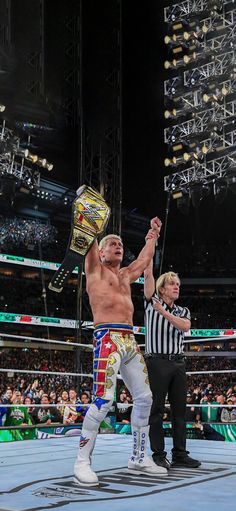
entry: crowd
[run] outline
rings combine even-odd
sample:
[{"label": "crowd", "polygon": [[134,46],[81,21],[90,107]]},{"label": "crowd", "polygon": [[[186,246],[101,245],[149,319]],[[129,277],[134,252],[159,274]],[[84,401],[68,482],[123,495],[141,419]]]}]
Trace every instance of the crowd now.
[{"label": "crowd", "polygon": [[[19,379],[19,385],[8,384],[2,388],[2,393],[0,399],[0,426],[43,425],[63,424],[65,426],[82,423],[92,399],[92,391],[90,386],[85,383],[80,384],[79,391],[74,387],[66,385],[67,391],[63,386],[57,387],[46,383],[39,379],[33,380],[32,384],[27,384],[27,379]],[[236,424],[236,385],[225,387],[223,392],[211,383],[206,384],[190,385],[190,389],[187,394],[186,422],[190,422],[200,429],[201,423],[212,423],[216,422]],[[115,407],[116,422],[130,425],[132,409],[132,397],[122,381],[117,387]],[[167,397],[163,421],[171,421],[171,414]],[[14,405],[9,408],[5,405]],[[21,405],[28,405],[27,407]]]},{"label": "crowd", "polygon": [[55,242],[57,234],[57,229],[48,223],[43,223],[38,220],[33,220],[14,217],[10,218],[6,218],[0,217],[0,246],[3,251],[10,250],[11,254],[15,247],[21,248],[26,247],[30,249],[39,243],[44,246],[49,245]]},{"label": "crowd", "polygon": [[[3,216],[0,220],[0,245],[3,251],[9,250],[9,253],[21,256],[39,258],[37,243],[40,240],[44,248],[43,255],[44,260],[61,262],[64,257],[68,240],[70,229],[68,224],[58,227],[43,223],[38,220],[33,220],[14,217],[3,219]],[[183,243],[177,245],[166,243],[165,247],[160,246],[160,256],[163,251],[163,272],[173,270],[180,274],[181,278],[188,277],[208,277],[213,276],[217,277],[224,276],[233,277],[236,275],[235,252],[235,244],[230,241],[224,245],[216,245],[209,243],[199,245],[197,244],[186,245]],[[126,242],[126,233],[124,230],[123,238],[126,250],[124,261],[130,262],[131,258],[136,256],[129,251],[130,238],[130,234]],[[138,238],[135,247],[140,242]]]},{"label": "crowd", "polygon": [[[27,272],[24,267],[23,276],[18,266],[12,271],[0,276],[0,308],[1,312],[12,312],[22,314],[45,315],[45,303],[42,288],[41,274],[39,270],[34,270],[35,273]],[[181,299],[179,300],[179,304],[184,303],[191,310],[191,320],[192,328],[217,328],[224,329],[234,328],[235,324],[234,313],[236,305],[236,296],[227,294],[220,296],[203,296],[188,294],[187,289],[183,286]],[[63,289],[63,293],[54,293],[47,288],[51,278],[51,272],[45,272],[44,279],[45,279],[47,312],[48,316],[52,317],[67,318],[75,318],[77,313],[76,279]],[[133,292],[133,299],[135,308],[134,319],[137,326],[143,326],[143,289],[141,285],[135,285]],[[83,320],[91,320],[91,313],[87,295],[83,292],[83,297],[82,310]]]},{"label": "crowd", "polygon": [[[21,277],[16,269],[14,275],[4,276],[0,276],[0,308],[1,312],[12,312],[18,314],[27,314],[41,316],[45,316],[45,297],[42,288],[42,282],[40,279],[40,273],[38,270],[38,278],[27,278],[27,272],[24,273],[25,278]],[[47,316],[52,317],[75,319],[77,314],[76,307],[76,287],[72,285],[64,288],[63,293],[54,293],[47,288],[52,275],[51,273],[44,276],[46,291],[46,296]],[[92,318],[88,311],[88,301],[86,296],[83,301],[83,319],[88,320]]]},{"label": "crowd", "polygon": [[[12,425],[16,419],[16,424],[23,424],[27,417],[28,424],[49,424],[54,423],[69,424],[82,422],[88,407],[93,397],[92,378],[84,376],[82,377],[70,376],[64,373],[71,372],[76,372],[75,357],[74,351],[64,351],[22,348],[1,348],[0,353],[0,364],[2,369],[27,369],[34,371],[49,372],[53,371],[61,374],[57,375],[43,374],[23,374],[15,372],[0,373],[0,417],[5,415],[5,425]],[[187,404],[192,406],[187,408],[186,420],[197,423],[208,422],[236,423],[236,380],[235,373],[231,372],[235,367],[234,358],[230,359],[226,357],[203,357],[187,356],[186,361],[187,371],[212,371],[212,374],[188,375],[188,391]],[[130,423],[132,408],[132,397],[125,386],[122,380],[118,379],[117,384],[116,400],[118,404],[116,408],[116,421],[123,423]],[[92,352],[81,351],[81,367],[83,374],[92,374]],[[13,408],[4,411],[4,404],[12,404],[16,404],[17,410],[22,403],[30,405],[26,414],[25,408],[15,413]],[[167,399],[164,420],[170,420],[171,418]],[[213,373],[218,370],[224,373]],[[33,407],[39,404],[43,407]],[[195,406],[202,404],[202,408]]]},{"label": "crowd", "polygon": [[[61,373],[55,376],[38,374],[0,373],[0,422],[6,425],[33,424],[66,424],[81,423],[93,398],[92,381],[90,377],[77,377],[64,374],[72,372],[92,374],[92,352],[81,351],[80,368],[73,350],[36,349],[4,348],[0,350],[0,368],[23,369],[28,368],[32,371],[53,372]],[[211,422],[236,423],[236,381],[234,373],[230,371],[235,368],[234,359],[223,357],[191,357],[186,358],[187,371],[225,371],[221,374],[212,373],[188,376],[188,390],[186,420],[194,423],[202,435],[202,425]],[[39,242],[43,250],[41,254],[43,260],[59,262],[64,258],[69,231],[59,233],[55,227],[37,220],[9,219],[0,219],[0,247],[3,252],[32,258],[40,259]],[[178,272],[181,278],[192,277],[228,276],[232,278],[236,275],[235,254],[235,247],[230,244],[225,248],[209,246],[197,251],[195,247],[171,246],[165,247],[163,271],[173,270]],[[3,272],[0,276],[0,311],[45,316],[45,295],[42,288],[42,277],[40,270],[34,269],[34,274],[15,266],[8,274]],[[233,329],[235,325],[236,292],[222,289],[218,294],[205,295],[201,296],[183,285],[180,299],[191,310],[191,326],[198,329],[209,328],[218,328]],[[49,291],[48,286],[52,273],[45,271],[47,315],[51,317],[72,318],[77,317],[77,282],[76,278],[59,294]],[[129,424],[131,420],[132,398],[122,380],[118,380],[117,386],[115,410],[117,422]],[[136,325],[143,326],[143,287],[135,285],[133,289],[134,307],[134,320]],[[82,308],[83,320],[91,320],[91,313],[87,295],[84,293]],[[164,420],[169,421],[171,417],[167,398]],[[5,404],[14,404],[13,408],[4,408]],[[145,340],[140,336],[137,340],[141,343]],[[211,343],[211,349],[219,349]],[[29,408],[20,407],[28,403]]]},{"label": "crowd", "polygon": [[0,412],[0,425],[8,426],[43,425],[63,424],[64,425],[77,424],[82,422],[87,411],[91,400],[90,390],[83,390],[78,394],[77,390],[73,387],[69,387],[69,390],[64,390],[63,386],[59,392],[53,389],[47,392],[48,387],[40,383],[38,379],[35,379],[32,384],[27,384],[26,379],[21,379],[19,386],[12,387],[11,385],[7,385],[1,397]]}]

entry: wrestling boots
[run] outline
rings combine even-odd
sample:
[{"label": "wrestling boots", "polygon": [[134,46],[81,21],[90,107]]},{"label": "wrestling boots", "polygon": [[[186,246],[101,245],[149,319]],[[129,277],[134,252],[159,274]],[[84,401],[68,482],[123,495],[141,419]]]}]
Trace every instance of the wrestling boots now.
[{"label": "wrestling boots", "polygon": [[94,447],[97,435],[97,432],[92,432],[88,430],[83,430],[83,436],[81,433],[80,442],[78,455],[74,467],[74,482],[80,485],[87,486],[87,487],[94,486],[98,486],[99,484],[98,478],[96,474],[91,467],[91,457]]},{"label": "wrestling boots", "polygon": [[147,456],[146,452],[148,437],[149,429],[149,425],[144,427],[132,427],[133,437],[133,454],[130,458],[128,462],[128,473],[137,474],[143,474],[155,476],[166,476],[168,473],[167,469],[161,466],[157,466],[153,460]]}]

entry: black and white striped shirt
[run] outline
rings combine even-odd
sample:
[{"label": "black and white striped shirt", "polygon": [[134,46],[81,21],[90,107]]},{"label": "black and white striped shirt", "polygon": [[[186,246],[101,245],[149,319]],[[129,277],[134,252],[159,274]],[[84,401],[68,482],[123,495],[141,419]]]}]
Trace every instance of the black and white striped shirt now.
[{"label": "black and white striped shirt", "polygon": [[[163,316],[152,307],[152,299],[148,302],[144,297],[144,308],[145,312],[144,321],[146,330],[145,341],[145,354],[151,354],[155,353],[164,354],[182,354],[184,349],[183,343],[184,337],[184,332],[175,327]],[[178,306],[174,304],[172,308],[168,305],[154,293],[154,297],[158,298],[165,309],[173,315],[191,320],[191,317],[189,309],[185,307]]]}]

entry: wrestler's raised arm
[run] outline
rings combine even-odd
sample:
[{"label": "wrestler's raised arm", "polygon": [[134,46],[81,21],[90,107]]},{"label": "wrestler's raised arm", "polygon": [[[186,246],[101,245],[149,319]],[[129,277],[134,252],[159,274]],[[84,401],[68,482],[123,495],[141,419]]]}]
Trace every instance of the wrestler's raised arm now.
[{"label": "wrestler's raised arm", "polygon": [[96,238],[91,247],[85,258],[85,271],[86,275],[93,273],[97,271],[101,268],[101,264],[97,239]]},{"label": "wrestler's raised arm", "polygon": [[152,258],[148,266],[145,268],[144,273],[144,295],[147,300],[150,300],[153,295],[155,291],[155,281],[153,273],[153,260]]},{"label": "wrestler's raised arm", "polygon": [[148,232],[145,238],[146,243],[145,245],[139,254],[136,260],[131,263],[125,270],[128,271],[130,279],[130,283],[134,282],[138,278],[142,275],[145,269],[149,264],[152,258],[154,257],[156,242],[160,235],[161,226],[162,224],[161,220],[157,216],[150,221],[151,227]]}]

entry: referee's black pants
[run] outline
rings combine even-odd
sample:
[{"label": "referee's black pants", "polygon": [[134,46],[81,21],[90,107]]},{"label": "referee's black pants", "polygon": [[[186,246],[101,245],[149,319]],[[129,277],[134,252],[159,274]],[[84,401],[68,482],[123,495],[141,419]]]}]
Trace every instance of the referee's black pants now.
[{"label": "referee's black pants", "polygon": [[165,399],[167,395],[170,404],[173,440],[172,457],[184,456],[186,453],[186,423],[185,419],[186,409],[187,380],[185,363],[184,359],[172,360],[151,357],[146,359],[146,363],[148,371],[151,390],[153,397],[153,402],[149,418],[150,430],[149,434],[150,438],[150,446],[153,453],[153,458],[155,458],[155,454],[162,457],[166,456],[163,423],[163,415],[165,407]]}]

